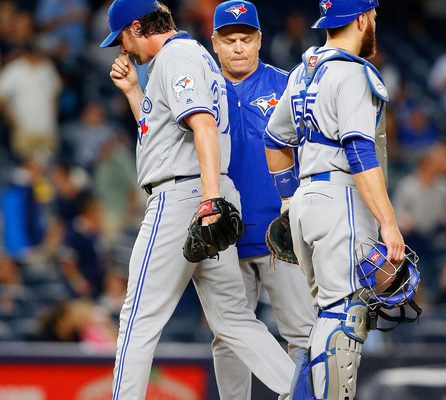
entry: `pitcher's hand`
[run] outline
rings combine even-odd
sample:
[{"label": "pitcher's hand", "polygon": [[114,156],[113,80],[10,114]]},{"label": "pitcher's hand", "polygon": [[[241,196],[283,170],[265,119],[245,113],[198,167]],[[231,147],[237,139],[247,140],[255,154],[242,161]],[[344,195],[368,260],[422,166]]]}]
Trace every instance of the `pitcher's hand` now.
[{"label": "pitcher's hand", "polygon": [[136,70],[132,63],[131,63],[129,54],[125,53],[121,53],[115,60],[111,67],[110,76],[113,82],[117,88],[121,90],[125,95],[135,89],[139,89],[138,76]]}]

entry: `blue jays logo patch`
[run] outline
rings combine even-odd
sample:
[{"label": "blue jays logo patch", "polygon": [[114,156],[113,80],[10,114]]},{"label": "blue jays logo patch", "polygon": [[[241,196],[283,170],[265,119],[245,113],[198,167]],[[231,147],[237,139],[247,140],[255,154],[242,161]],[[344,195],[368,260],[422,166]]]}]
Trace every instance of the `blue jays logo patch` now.
[{"label": "blue jays logo patch", "polygon": [[146,121],[146,118],[142,118],[138,123],[138,125],[141,135],[141,136],[146,135],[148,132],[149,134],[150,129]]},{"label": "blue jays logo patch", "polygon": [[235,5],[225,10],[225,12],[232,13],[237,20],[240,16],[248,11],[244,4],[238,4],[240,5]]},{"label": "blue jays logo patch", "polygon": [[266,117],[266,115],[270,109],[276,107],[279,101],[280,100],[276,98],[276,93],[273,93],[267,96],[262,96],[251,102],[250,105],[258,107],[262,112]]},{"label": "blue jays logo patch", "polygon": [[333,4],[331,0],[322,0],[320,4],[321,9],[323,10],[324,14],[326,14],[329,8],[331,8]]},{"label": "blue jays logo patch", "polygon": [[194,89],[195,83],[193,78],[191,75],[184,73],[180,73],[174,78],[173,83],[173,87],[176,94],[177,100],[183,92],[189,91],[193,91]]}]

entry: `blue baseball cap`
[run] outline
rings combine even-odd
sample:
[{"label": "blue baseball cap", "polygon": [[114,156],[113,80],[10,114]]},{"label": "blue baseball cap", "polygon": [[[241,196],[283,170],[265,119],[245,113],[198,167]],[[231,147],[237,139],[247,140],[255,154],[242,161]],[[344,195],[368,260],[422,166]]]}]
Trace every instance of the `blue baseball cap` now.
[{"label": "blue baseball cap", "polygon": [[355,20],[357,18],[362,14],[370,10],[379,6],[378,0],[319,0],[320,13],[320,17],[312,26],[313,29],[324,28],[335,28],[344,26]]},{"label": "blue baseball cap", "polygon": [[254,4],[248,1],[241,0],[231,0],[219,4],[215,9],[214,18],[214,31],[226,26],[233,25],[246,25],[254,28],[260,30],[260,25],[256,8]]},{"label": "blue baseball cap", "polygon": [[119,45],[117,38],[126,26],[145,15],[156,11],[156,0],[114,0],[108,11],[110,31],[111,32],[104,41],[100,44],[100,48],[111,47]]}]

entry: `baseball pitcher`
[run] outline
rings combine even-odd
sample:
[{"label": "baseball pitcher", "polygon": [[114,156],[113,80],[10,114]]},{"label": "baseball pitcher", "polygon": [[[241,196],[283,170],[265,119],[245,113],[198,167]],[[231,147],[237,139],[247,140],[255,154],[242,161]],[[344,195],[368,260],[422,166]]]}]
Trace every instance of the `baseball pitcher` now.
[{"label": "baseball pitcher", "polygon": [[[239,195],[227,175],[230,147],[226,84],[214,60],[202,46],[185,32],[177,32],[168,7],[154,0],[114,0],[109,9],[110,35],[102,42],[102,47],[120,45],[121,53],[112,65],[110,76],[117,87],[125,94],[138,124],[137,157],[137,182],[148,194],[146,212],[131,255],[127,294],[121,313],[113,387],[113,400],[144,400],[155,349],[165,325],[171,316],[189,281],[193,281],[211,329],[267,386],[284,398],[288,395],[295,365],[278,343],[248,307],[242,277],[234,244],[242,232]],[[139,89],[137,72],[130,61],[129,55],[139,64],[148,63],[149,80],[144,92]]]}]

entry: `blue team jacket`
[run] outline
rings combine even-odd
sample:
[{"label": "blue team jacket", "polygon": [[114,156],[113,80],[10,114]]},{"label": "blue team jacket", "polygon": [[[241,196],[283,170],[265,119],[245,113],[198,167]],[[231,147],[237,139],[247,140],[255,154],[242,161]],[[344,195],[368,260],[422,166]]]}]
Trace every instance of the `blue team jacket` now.
[{"label": "blue team jacket", "polygon": [[231,158],[228,174],[241,194],[242,214],[246,230],[237,245],[239,257],[244,258],[268,254],[269,251],[265,243],[265,233],[270,222],[279,214],[281,201],[267,167],[263,138],[263,134],[272,112],[285,89],[287,83],[288,73],[275,67],[259,62],[258,69],[250,76],[242,82],[233,84],[226,79],[228,96],[231,143]]}]

